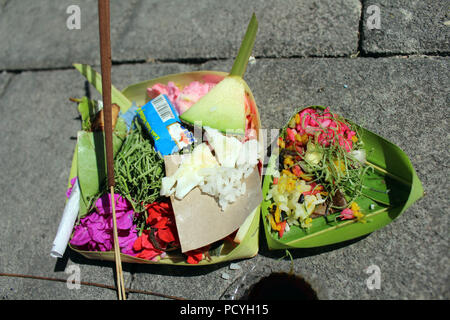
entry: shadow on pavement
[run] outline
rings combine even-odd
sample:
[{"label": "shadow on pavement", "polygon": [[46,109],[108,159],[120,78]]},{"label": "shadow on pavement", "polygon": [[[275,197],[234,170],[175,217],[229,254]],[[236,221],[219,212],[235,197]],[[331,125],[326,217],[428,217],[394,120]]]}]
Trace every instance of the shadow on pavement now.
[{"label": "shadow on pavement", "polygon": [[[186,277],[204,275],[228,265],[231,262],[224,262],[216,264],[203,266],[181,266],[169,265],[147,264],[122,263],[122,268],[124,272],[128,272],[132,274],[137,273],[144,273],[157,274],[167,276],[171,276]],[[67,247],[67,249],[62,258],[58,258],[54,267],[54,272],[64,272],[65,269],[69,260],[77,264],[107,267],[115,268],[115,263],[112,261],[108,261],[88,259]]]},{"label": "shadow on pavement", "polygon": [[[313,256],[339,249],[349,246],[362,240],[369,236],[371,234],[367,234],[358,238],[353,239],[330,245],[318,247],[310,248],[296,248],[288,249],[293,259],[297,259],[302,258]],[[276,250],[270,250],[267,245],[267,241],[266,240],[262,222],[260,226],[259,239],[259,250],[258,254],[270,258],[276,259],[280,259],[286,256],[286,249]]]},{"label": "shadow on pavement", "polygon": [[[210,273],[229,265],[232,261],[229,261],[216,264],[203,266],[183,266],[169,265],[147,264],[143,264],[123,263],[123,271],[133,274],[138,273],[143,273],[156,274],[165,276],[188,277],[203,275]],[[73,263],[80,264],[115,268],[114,262],[110,261],[94,260],[88,259],[67,247],[67,249],[63,257],[58,259],[55,264],[54,271],[59,272],[64,271],[70,258]],[[293,259],[299,259],[312,256],[317,255],[346,247],[365,239],[368,235],[336,244],[321,247],[311,248],[288,249]],[[285,250],[270,250],[268,249],[264,233],[261,226],[259,234],[259,255],[276,260],[287,258]]]}]

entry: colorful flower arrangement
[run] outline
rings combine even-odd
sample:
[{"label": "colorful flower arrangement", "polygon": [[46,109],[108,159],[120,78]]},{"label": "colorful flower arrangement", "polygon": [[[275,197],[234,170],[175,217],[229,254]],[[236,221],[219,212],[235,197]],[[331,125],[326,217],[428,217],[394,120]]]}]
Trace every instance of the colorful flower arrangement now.
[{"label": "colorful flower arrangement", "polygon": [[[120,249],[122,253],[146,260],[157,261],[166,257],[168,251],[176,250],[180,248],[179,242],[177,236],[174,213],[169,202],[154,202],[146,206],[146,216],[144,229],[140,232],[137,227],[137,222],[140,215],[135,213],[131,204],[126,199],[115,193],[115,204],[119,243]],[[109,251],[113,250],[113,232],[112,209],[110,198],[110,194],[106,193],[99,198],[95,204],[95,210],[85,217],[80,219],[79,223],[75,227],[70,243],[81,250],[94,251]],[[186,260],[188,264],[197,264],[207,256],[208,246],[202,248],[185,252]],[[69,197],[72,188],[67,189],[67,197]]]},{"label": "colorful flower arrangement", "polygon": [[277,142],[279,149],[278,166],[275,170],[272,183],[265,199],[271,201],[267,218],[272,231],[277,232],[280,239],[294,225],[306,230],[312,226],[313,219],[340,211],[336,218],[342,220],[354,219],[365,223],[364,215],[356,202],[357,197],[361,194],[362,178],[364,172],[365,152],[357,133],[348,122],[341,117],[330,112],[328,108],[323,110],[319,108],[306,108],[295,114],[291,119]]}]

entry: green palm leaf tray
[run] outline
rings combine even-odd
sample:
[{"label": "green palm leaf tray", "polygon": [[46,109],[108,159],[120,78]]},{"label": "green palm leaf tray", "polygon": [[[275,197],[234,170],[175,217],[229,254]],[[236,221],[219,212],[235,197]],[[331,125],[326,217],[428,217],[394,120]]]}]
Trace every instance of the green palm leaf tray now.
[{"label": "green palm leaf tray", "polygon": [[[398,146],[366,129],[352,123],[352,127],[356,128],[359,132],[367,153],[366,165],[371,166],[374,170],[368,170],[362,182],[365,187],[362,195],[356,200],[365,216],[366,224],[355,220],[347,220],[341,221],[332,217],[320,217],[313,219],[312,225],[308,230],[293,225],[280,239],[277,233],[273,232],[268,221],[269,207],[272,201],[265,199],[273,181],[273,177],[270,173],[277,167],[278,155],[276,151],[270,157],[263,183],[263,200],[261,207],[264,230],[269,249],[307,248],[325,246],[357,238],[368,234],[387,225],[397,218],[416,201],[424,195],[422,185],[408,157]],[[284,136],[288,123],[280,131],[280,136]],[[325,109],[321,106],[312,106],[312,108]],[[303,109],[302,107],[293,116]]]},{"label": "green palm leaf tray", "polygon": [[[171,81],[177,85],[183,87],[194,81],[202,82],[208,77],[218,82],[228,76],[243,78],[254,43],[258,27],[258,23],[255,14],[253,14],[230,73],[211,71],[200,71],[168,75],[131,85],[121,91],[112,86],[111,90],[112,102],[120,107],[121,112],[126,112],[131,106],[134,101],[139,108],[148,102],[147,89],[157,83],[166,84]],[[121,253],[121,261],[131,263],[184,265],[189,266],[211,264],[255,256],[258,251],[260,205],[249,214],[249,215],[240,228],[235,239],[239,239],[239,244],[234,244],[227,242],[215,249],[215,253],[207,259],[203,259],[197,264],[188,264],[184,255],[180,253],[168,252],[166,258],[156,261],[150,261]],[[93,146],[97,140],[102,140],[102,136],[98,137],[91,132],[81,131],[78,136],[78,141],[74,153],[68,186],[70,187],[70,180],[77,175],[81,192],[80,209],[80,216],[87,213],[88,203],[88,195],[92,196],[100,192],[100,185],[106,176],[104,158],[101,154],[97,154]],[[88,65],[74,64],[75,68],[101,93],[102,89],[101,76]],[[71,249],[90,259],[114,261],[114,251],[105,252],[85,251],[76,248],[69,244]],[[259,114],[253,94],[247,84],[242,80],[251,105],[250,107],[257,135],[261,126]],[[113,138],[114,154],[118,151],[126,135],[126,130],[120,129],[114,131]],[[84,118],[90,118],[86,113],[89,108],[79,106],[79,110],[84,109]],[[258,140],[261,144],[263,140],[258,135]],[[115,128],[122,126],[118,121]],[[81,103],[87,103],[85,98]]]},{"label": "green palm leaf tray", "polygon": [[[152,261],[139,258],[121,253],[121,258],[122,262],[130,263],[153,264],[162,264],[192,266],[206,265],[245,258],[249,258],[255,256],[258,251],[259,228],[260,214],[260,205],[249,216],[239,231],[242,235],[242,241],[238,244],[225,244],[219,247],[219,252],[208,259],[204,259],[195,265],[186,263],[186,257],[180,253],[177,254],[168,252],[167,257],[158,261]],[[179,86],[184,86],[193,81],[204,81],[204,77],[213,77],[220,80],[229,74],[225,72],[209,71],[192,72],[175,74],[168,75],[131,85],[121,91],[113,87],[112,90],[112,102],[117,104],[121,107],[121,111],[124,112],[131,106],[130,100],[136,102],[137,106],[141,106],[148,102],[147,89],[157,83],[167,84],[170,80]],[[87,134],[87,132],[79,131],[79,138],[74,152],[68,186],[70,187],[70,180],[77,176],[79,177],[80,187],[82,194],[87,189],[94,194],[99,191],[98,176],[94,179],[84,179],[84,183],[79,175],[79,171],[80,166],[88,166],[89,157],[86,157],[85,153],[79,156],[80,152],[84,152],[83,148],[79,148],[80,140],[80,135]],[[81,72],[97,90],[101,92],[101,76],[90,67],[86,65],[74,64],[75,68]],[[73,246],[69,242],[69,247],[74,251],[89,259],[114,261],[114,251],[103,252],[99,251],[88,251],[80,250]],[[256,112],[253,116],[257,131],[259,133],[260,123],[260,118],[253,94],[247,84],[245,84],[245,89],[249,96],[249,101],[253,104],[253,108]],[[102,174],[97,172],[97,168],[93,168],[89,173],[106,177],[106,173]],[[117,150],[121,142],[120,137],[114,137],[117,141]],[[92,151],[91,156],[95,156]]]}]

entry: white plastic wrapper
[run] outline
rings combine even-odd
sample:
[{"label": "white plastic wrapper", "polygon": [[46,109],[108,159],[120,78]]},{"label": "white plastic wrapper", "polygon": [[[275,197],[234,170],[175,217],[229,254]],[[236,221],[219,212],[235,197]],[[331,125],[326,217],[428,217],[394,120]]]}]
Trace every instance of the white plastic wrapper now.
[{"label": "white plastic wrapper", "polygon": [[53,244],[50,254],[52,257],[59,258],[63,256],[70,238],[74,225],[78,215],[80,204],[80,191],[78,181],[78,179],[76,179],[70,195],[65,207]]}]

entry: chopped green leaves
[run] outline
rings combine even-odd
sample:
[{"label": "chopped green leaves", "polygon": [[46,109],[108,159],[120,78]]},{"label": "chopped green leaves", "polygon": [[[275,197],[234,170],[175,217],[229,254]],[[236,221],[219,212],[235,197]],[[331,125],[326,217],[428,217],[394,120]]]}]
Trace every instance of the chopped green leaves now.
[{"label": "chopped green leaves", "polygon": [[154,149],[149,138],[144,137],[144,131],[139,123],[136,119],[134,122],[135,128],[130,133],[126,139],[120,151],[116,156],[114,165],[115,171],[116,191],[129,200],[132,204],[136,212],[143,212],[146,205],[156,201],[159,197],[162,177],[164,176],[164,163],[158,154]]}]

